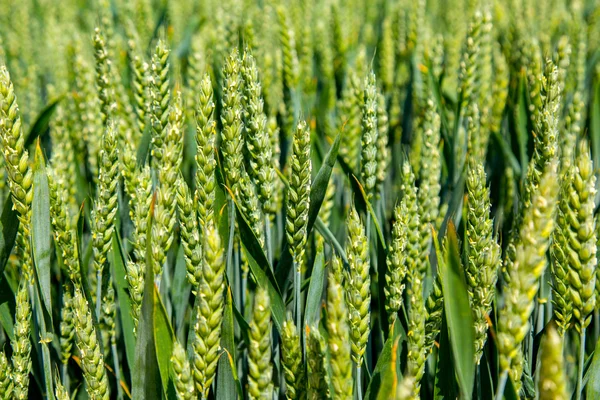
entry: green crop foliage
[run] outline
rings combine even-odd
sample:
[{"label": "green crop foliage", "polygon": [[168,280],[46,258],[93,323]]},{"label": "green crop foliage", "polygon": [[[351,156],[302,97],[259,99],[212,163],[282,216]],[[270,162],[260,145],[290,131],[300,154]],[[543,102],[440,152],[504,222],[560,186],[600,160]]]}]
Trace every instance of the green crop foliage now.
[{"label": "green crop foliage", "polygon": [[279,0],[257,1],[114,0],[82,1],[0,0],[0,399],[426,399],[600,399],[600,195],[600,0],[473,0]]}]

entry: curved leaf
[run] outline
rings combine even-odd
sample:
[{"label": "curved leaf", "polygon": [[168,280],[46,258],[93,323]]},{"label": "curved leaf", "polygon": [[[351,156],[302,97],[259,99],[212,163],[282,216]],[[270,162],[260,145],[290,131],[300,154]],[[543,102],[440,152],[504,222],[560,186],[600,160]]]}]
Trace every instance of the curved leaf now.
[{"label": "curved leaf", "polygon": [[448,328],[448,335],[452,353],[453,362],[459,386],[461,399],[471,399],[474,385],[475,367],[473,360],[475,354],[473,319],[469,302],[467,288],[460,256],[459,244],[454,224],[450,221],[447,232],[447,247],[445,254],[441,252],[435,231],[433,231],[433,240],[435,247],[442,280],[442,285],[444,296],[444,303],[445,315]]},{"label": "curved leaf", "polygon": [[320,309],[325,277],[325,266],[323,246],[321,243],[318,248],[310,278],[310,282],[306,299],[304,318],[304,325],[313,326],[318,320]]},{"label": "curved leaf", "polygon": [[589,377],[588,379],[586,391],[588,399],[600,398],[600,340],[598,340],[595,349],[593,357],[587,373]]},{"label": "curved leaf", "polygon": [[164,305],[158,292],[155,286],[154,295],[154,303],[153,312],[154,316],[153,321],[154,337],[154,341],[157,361],[161,378],[163,390],[166,397],[166,391],[169,385],[170,359],[172,354],[174,334]]},{"label": "curved leaf", "polygon": [[43,303],[48,314],[52,317],[51,280],[50,272],[51,266],[51,234],[49,192],[48,182],[44,157],[38,140],[35,152],[35,159],[33,171],[33,190],[32,213],[32,237],[34,262],[40,287]]},{"label": "curved leaf", "polygon": [[379,398],[393,398],[395,394],[395,389],[391,383],[396,383],[403,377],[397,372],[398,362],[397,356],[398,350],[402,348],[403,341],[406,339],[406,335],[400,323],[397,320],[391,330],[391,334],[386,341],[378,359],[366,391],[364,399],[369,400],[375,400]]},{"label": "curved leaf", "polygon": [[66,95],[60,95],[49,102],[40,113],[37,117],[34,123],[31,127],[26,137],[25,144],[25,148],[29,148],[34,142],[37,138],[41,136],[48,131],[50,120],[52,116],[55,111],[58,104]]}]

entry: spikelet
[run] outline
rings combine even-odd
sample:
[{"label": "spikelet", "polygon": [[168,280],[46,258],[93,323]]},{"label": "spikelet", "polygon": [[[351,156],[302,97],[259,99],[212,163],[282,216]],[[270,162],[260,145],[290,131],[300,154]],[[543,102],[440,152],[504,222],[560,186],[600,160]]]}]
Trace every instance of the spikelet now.
[{"label": "spikelet", "polygon": [[68,392],[66,389],[60,381],[58,374],[55,374],[54,382],[55,388],[55,394],[56,400],[70,400],[70,397]]},{"label": "spikelet", "polygon": [[557,83],[560,92],[564,92],[566,82],[567,74],[569,69],[571,53],[571,46],[569,42],[569,38],[566,36],[561,36],[558,41],[557,45],[556,54],[556,62],[558,74]]},{"label": "spikelet", "polygon": [[506,101],[508,96],[509,74],[507,62],[505,57],[502,53],[499,45],[494,44],[493,51],[493,64],[494,66],[492,88],[491,86],[493,103],[492,105],[490,118],[488,119],[489,123],[489,130],[492,132],[498,132],[500,131],[502,119],[506,105]]},{"label": "spikelet", "polygon": [[444,311],[444,301],[442,289],[441,277],[439,272],[434,279],[431,291],[425,302],[426,317],[425,324],[425,334],[424,349],[426,354],[430,351],[436,338],[440,331],[442,323],[442,315]]},{"label": "spikelet", "polygon": [[418,198],[420,222],[421,244],[421,254],[418,268],[422,275],[426,272],[428,265],[428,259],[431,243],[431,226],[435,224],[439,213],[441,168],[439,149],[438,148],[440,137],[440,118],[433,99],[429,98],[426,102],[425,115],[423,122],[423,147],[420,160],[420,166],[419,170],[420,182]]},{"label": "spikelet", "polygon": [[75,129],[71,131],[71,138],[74,143],[80,143],[79,147],[76,146],[80,160],[84,162],[85,150],[84,146],[87,146],[88,160],[91,175],[96,179],[98,172],[98,157],[101,147],[102,118],[97,89],[95,81],[95,74],[93,69],[82,53],[80,40],[76,40],[71,50],[71,60],[73,80],[73,86],[75,91],[73,98],[75,103],[76,113],[80,119],[81,129],[80,133],[81,137],[77,134]]},{"label": "spikelet", "polygon": [[12,368],[5,354],[4,350],[0,350],[0,397],[4,399],[8,399],[12,398],[13,387],[12,374]]},{"label": "spikelet", "polygon": [[194,202],[192,198],[187,184],[181,176],[176,182],[177,192],[176,196],[178,207],[178,215],[181,239],[181,243],[183,247],[184,256],[187,272],[187,277],[195,292],[202,279],[202,247],[199,226],[199,222],[194,209]]},{"label": "spikelet", "polygon": [[12,361],[13,367],[12,371],[13,393],[13,398],[19,400],[28,398],[29,376],[31,370],[32,364],[30,353],[31,353],[31,308],[27,284],[22,283],[19,288],[16,297],[16,314],[14,330],[15,339],[11,344],[13,350]]},{"label": "spikelet", "polygon": [[388,93],[391,89],[393,84],[395,71],[395,54],[393,32],[392,17],[385,17],[381,24],[381,31],[378,46],[378,59],[379,63],[378,73],[385,93]]},{"label": "spikelet", "polygon": [[185,350],[179,341],[175,340],[173,346],[173,350],[170,361],[176,394],[178,400],[186,400],[197,399],[195,389],[189,362]]},{"label": "spikelet", "polygon": [[169,76],[170,65],[169,60],[170,51],[168,50],[164,41],[161,38],[157,43],[152,59],[151,68],[150,93],[150,112],[149,119],[152,130],[152,153],[153,161],[159,168],[162,166],[163,150],[164,145],[168,131],[167,127],[170,116],[170,111],[169,106],[171,99]]},{"label": "spikelet", "polygon": [[73,298],[70,291],[72,289],[65,287],[63,294],[63,304],[61,310],[60,333],[61,362],[65,368],[71,358],[75,332],[74,322]]},{"label": "spikelet", "polygon": [[[149,90],[149,78],[150,68],[149,64],[145,61],[142,53],[138,46],[139,39],[135,36],[128,39],[128,48],[130,63],[130,68],[132,72],[131,84],[133,93],[133,98],[135,107],[137,135],[134,136],[139,139],[146,129],[148,122],[148,115],[150,99]],[[131,30],[135,30],[134,26]]]},{"label": "spikelet", "polygon": [[424,305],[422,274],[415,268],[409,270],[407,277],[408,285],[407,292],[407,296],[410,300],[408,306],[408,321],[407,344],[408,348],[407,359],[407,370],[409,375],[415,377],[414,394],[417,399],[420,391],[420,381],[423,375],[426,356],[425,349],[425,325],[427,312]]},{"label": "spikelet", "polygon": [[398,385],[396,389],[396,395],[395,400],[410,400],[415,398],[414,396],[416,384],[415,378],[411,376],[405,375],[402,380]]},{"label": "spikelet", "polygon": [[343,91],[342,96],[337,105],[338,125],[338,131],[343,132],[339,150],[345,162],[351,167],[353,171],[356,171],[358,165],[361,139],[361,107],[363,100],[363,91],[361,88],[360,81],[355,72],[351,71],[348,77],[348,82]]},{"label": "spikelet", "polygon": [[365,86],[362,107],[362,115],[361,156],[361,180],[369,200],[372,198],[375,191],[377,179],[377,146],[378,134],[377,111],[377,92],[375,76],[372,71],[365,80],[364,87]]},{"label": "spikelet", "polygon": [[[402,168],[402,187],[403,197],[400,205],[395,208],[395,222],[392,231],[392,240],[388,257],[388,267],[391,280],[388,284],[386,295],[395,305],[390,304],[390,310],[388,310],[390,320],[390,324],[396,318],[396,313],[399,309],[402,303],[402,294],[405,285],[402,283],[406,275],[417,268],[420,253],[419,232],[419,218],[417,202],[417,191],[415,187],[415,179],[410,167],[410,163],[405,161]],[[392,314],[391,310],[395,310]]]},{"label": "spikelet", "polygon": [[353,395],[352,364],[350,338],[350,332],[348,324],[348,313],[342,288],[341,277],[341,262],[335,255],[332,260],[332,272],[331,270],[328,277],[327,298],[327,318],[328,344],[330,355],[331,379],[331,383],[333,390],[332,397],[338,399],[351,400]]},{"label": "spikelet", "polygon": [[388,173],[388,167],[390,163],[390,154],[388,149],[389,131],[389,124],[388,115],[386,109],[386,104],[384,96],[380,93],[377,94],[377,121],[378,125],[377,146],[376,158],[377,162],[376,185],[375,194],[379,198],[381,189]]},{"label": "spikelet", "polygon": [[561,337],[569,326],[571,311],[575,327],[579,333],[586,328],[591,318],[590,313],[595,309],[595,297],[596,243],[594,213],[595,185],[595,176],[593,172],[593,166],[587,142],[582,140],[579,147],[579,154],[574,164],[564,176],[560,193],[560,199],[556,219],[556,228],[553,233],[552,248],[552,254],[554,259],[553,270],[553,298],[555,298],[555,311]]},{"label": "spikelet", "polygon": [[72,245],[76,242],[76,233],[72,224],[72,217],[69,212],[68,203],[68,192],[64,186],[65,182],[57,178],[53,167],[47,168],[50,200],[50,213],[55,243],[59,249],[63,264],[70,280],[74,282],[78,280],[80,272],[77,246]]},{"label": "spikelet", "polygon": [[282,54],[282,68],[283,100],[284,106],[283,113],[284,117],[283,132],[285,136],[290,137],[293,133],[296,119],[294,101],[293,97],[298,81],[298,59],[294,37],[294,33],[287,21],[287,16],[284,7],[278,7],[277,10],[279,25],[279,38]]},{"label": "spikelet", "polygon": [[578,90],[573,94],[573,98],[567,109],[567,114],[564,119],[564,128],[561,133],[559,146],[560,150],[561,172],[564,171],[572,164],[577,140],[582,136],[585,105],[583,99],[583,94]]},{"label": "spikelet", "polygon": [[233,187],[239,181],[243,164],[243,147],[244,143],[243,138],[242,108],[240,88],[240,78],[239,74],[240,66],[239,54],[235,49],[227,58],[223,69],[224,81],[222,93],[222,103],[221,122],[222,124],[220,148],[223,154],[223,166],[226,182],[229,187]]},{"label": "spikelet", "polygon": [[247,390],[249,399],[264,399],[273,397],[273,366],[271,360],[271,325],[270,302],[268,292],[264,289],[258,288],[255,294],[254,305],[251,322],[250,321],[248,359],[248,385]]},{"label": "spikelet", "polygon": [[342,83],[346,73],[347,51],[348,46],[345,29],[345,25],[342,21],[341,12],[338,4],[334,2],[331,7],[331,19],[330,23],[331,27],[330,30],[332,35],[333,59],[334,74],[337,94],[339,94],[342,87]]},{"label": "spikelet", "polygon": [[199,85],[198,106],[196,113],[196,146],[197,150],[195,159],[196,161],[196,173],[195,178],[196,186],[195,197],[196,207],[200,224],[205,225],[208,220],[212,220],[214,215],[215,185],[215,174],[216,162],[215,158],[216,134],[216,123],[214,119],[214,113],[215,105],[213,101],[213,90],[210,75],[206,74]]},{"label": "spikelet", "polygon": [[329,181],[326,190],[321,207],[319,210],[319,218],[324,222],[325,226],[329,226],[331,219],[332,212],[335,204],[336,186],[335,179],[333,175]]},{"label": "spikelet", "polygon": [[493,222],[490,216],[491,205],[489,189],[486,185],[486,175],[482,164],[474,157],[470,157],[468,165],[466,182],[467,192],[465,239],[466,265],[465,272],[471,307],[473,311],[475,326],[475,362],[479,362],[487,336],[487,315],[491,312],[500,260],[500,248],[493,236]]},{"label": "spikelet", "polygon": [[[203,75],[207,69],[206,60],[207,62],[207,55],[206,42],[202,34],[197,34],[192,37],[188,69],[188,77],[189,99],[192,103],[195,102],[195,93],[201,90]],[[188,104],[188,107],[191,108],[192,104]]]},{"label": "spikelet", "polygon": [[80,289],[76,287],[73,302],[73,308],[75,316],[75,321],[76,343],[80,353],[81,359],[81,365],[86,383],[86,390],[90,399],[97,399],[108,400],[110,397],[108,381],[104,365],[104,358],[100,349],[101,344],[97,340],[96,332],[89,306]]},{"label": "spikelet", "polygon": [[563,342],[562,338],[557,331],[555,326],[551,323],[546,329],[541,343],[540,350],[538,390],[540,400],[566,400],[570,398],[567,391],[567,378],[565,375],[565,364],[563,356]]},{"label": "spikelet", "polygon": [[5,66],[0,66],[0,134],[8,181],[14,208],[18,213],[18,217],[20,222],[17,243],[22,252],[24,258],[22,264],[24,278],[28,281],[32,279],[32,266],[30,258],[31,250],[29,238],[31,226],[31,205],[33,197],[33,192],[32,188],[33,180],[32,170],[29,166],[29,157],[28,152],[25,148],[25,137],[22,129],[20,113],[16,97],[9,73]]},{"label": "spikelet", "polygon": [[67,210],[72,213],[77,210],[76,197],[76,176],[75,151],[69,133],[70,126],[72,121],[68,120],[66,112],[74,112],[74,110],[65,110],[65,107],[57,106],[55,119],[51,129],[51,136],[53,145],[52,164],[56,173],[64,183],[66,191],[66,200]]},{"label": "spikelet", "polygon": [[349,268],[344,275],[344,286],[346,294],[346,302],[348,309],[348,321],[351,335],[352,357],[357,366],[361,366],[370,330],[370,304],[371,300],[369,271],[370,265],[367,240],[365,234],[365,229],[356,210],[352,207],[347,219],[348,232],[347,253]]},{"label": "spikelet", "polygon": [[[532,197],[538,188],[542,173],[545,169],[557,156],[558,117],[558,110],[560,103],[560,94],[557,83],[558,75],[557,69],[549,59],[546,63],[545,74],[542,80],[543,95],[540,95],[541,108],[536,121],[536,135],[534,139],[534,153],[528,167],[526,176],[521,193],[522,203],[514,225],[519,228],[524,216],[532,202]],[[506,256],[502,268],[503,276],[506,281],[510,281],[510,270],[516,254],[516,245],[519,240],[520,231],[516,231],[510,236],[506,251]]]},{"label": "spikelet", "polygon": [[117,106],[115,97],[114,82],[112,82],[111,61],[109,57],[108,49],[104,32],[96,26],[93,39],[95,53],[96,69],[96,83],[100,105],[101,117],[102,124],[105,128],[109,124],[109,120],[113,117]]},{"label": "spikelet", "polygon": [[209,221],[205,227],[203,238],[203,264],[200,283],[196,300],[196,322],[194,329],[192,371],[196,389],[203,397],[207,398],[211,384],[214,378],[219,357],[219,351],[224,302],[225,260],[219,234],[213,222]]},{"label": "spikelet", "polygon": [[135,259],[129,259],[126,264],[126,275],[128,283],[132,309],[132,317],[134,321],[134,326],[137,326],[143,295],[146,260],[146,249],[148,214],[151,205],[152,197],[152,183],[150,173],[150,167],[146,165],[142,170],[137,173],[136,178],[135,196],[130,198],[130,216],[134,226],[131,241],[134,251]]},{"label": "spikelet", "polygon": [[544,75],[542,79],[542,90],[540,97],[542,104],[538,119],[535,121],[536,135],[534,138],[534,153],[527,172],[525,187],[523,193],[523,204],[526,209],[529,205],[529,201],[536,189],[545,166],[556,155],[557,151],[558,126],[559,116],[558,112],[560,104],[561,94],[558,84],[558,70],[551,60],[547,60]]},{"label": "spikelet", "polygon": [[[102,275],[107,259],[107,255],[111,247],[113,233],[115,229],[115,222],[118,206],[118,176],[119,170],[117,140],[116,134],[113,125],[109,122],[104,133],[102,149],[100,153],[99,180],[97,192],[97,198],[92,212],[93,230],[94,268],[96,272],[96,277],[99,289],[102,279]],[[99,318],[99,303],[96,304],[96,312]],[[99,291],[96,295],[99,300],[102,295]]]},{"label": "spikelet", "polygon": [[546,255],[549,245],[549,239],[554,227],[553,215],[558,192],[556,162],[551,162],[546,168],[540,180],[538,191],[534,194],[531,203],[524,216],[520,231],[520,240],[517,244],[515,250],[514,261],[510,264],[508,285],[504,288],[505,302],[499,313],[497,335],[501,371],[508,371],[518,392],[523,365],[514,361],[520,353],[520,345],[529,332],[530,326],[529,320],[534,306],[534,299],[539,287],[539,281],[546,267]]},{"label": "spikelet", "polygon": [[484,27],[484,18],[481,12],[477,11],[474,15],[472,20],[469,25],[466,40],[465,48],[460,65],[460,71],[459,75],[460,81],[460,89],[461,108],[465,109],[467,104],[477,100],[479,95],[480,74],[479,63],[480,58],[482,30]]},{"label": "spikelet", "polygon": [[386,261],[387,266],[386,277],[386,285],[384,290],[386,301],[386,309],[390,326],[397,318],[397,314],[402,305],[402,296],[405,288],[404,279],[407,273],[407,259],[408,224],[410,217],[408,210],[407,201],[404,197],[401,202],[394,210],[394,221],[392,229],[392,236]]},{"label": "spikelet", "polygon": [[282,367],[286,385],[286,391],[285,389],[286,398],[292,400],[306,398],[305,389],[305,375],[300,338],[299,334],[290,314],[287,319],[283,324],[281,340],[282,338],[281,357]]},{"label": "spikelet", "polygon": [[155,213],[155,222],[152,226],[153,243],[157,243],[152,249],[152,255],[154,262],[155,274],[159,274],[166,259],[168,251],[173,241],[173,233],[176,220],[176,200],[171,198],[171,193],[176,192],[176,182],[179,175],[180,165],[182,161],[183,135],[182,123],[183,113],[181,106],[181,97],[179,93],[170,109],[166,132],[164,139],[160,165],[158,173],[161,186],[157,189]]},{"label": "spikelet", "polygon": [[258,69],[253,56],[246,52],[242,61],[241,75],[243,79],[245,112],[244,110],[246,133],[246,151],[249,157],[248,166],[248,172],[256,186],[263,213],[268,215],[271,220],[276,210],[273,200],[274,183],[276,174],[274,166],[271,161],[273,156],[269,135],[267,129],[267,118],[264,112],[260,81],[258,77]]},{"label": "spikelet", "polygon": [[308,389],[308,394],[307,398],[311,400],[317,400],[330,397],[328,381],[328,375],[326,362],[326,344],[324,339],[320,333],[317,327],[309,329],[307,325],[307,361],[308,377],[307,381]]},{"label": "spikelet", "polygon": [[294,135],[292,155],[290,162],[290,169],[289,186],[287,194],[286,219],[286,231],[289,248],[295,263],[298,272],[303,264],[304,260],[309,204],[312,166],[310,156],[310,132],[307,127],[305,122],[301,121],[298,126]]}]

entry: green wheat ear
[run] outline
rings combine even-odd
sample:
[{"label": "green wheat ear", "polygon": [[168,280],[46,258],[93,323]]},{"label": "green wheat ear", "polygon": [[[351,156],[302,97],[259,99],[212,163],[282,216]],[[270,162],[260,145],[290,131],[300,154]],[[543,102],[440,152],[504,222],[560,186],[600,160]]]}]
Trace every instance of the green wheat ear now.
[{"label": "green wheat ear", "polygon": [[404,279],[407,273],[406,259],[408,235],[408,221],[409,217],[407,203],[404,197],[400,204],[394,208],[394,221],[392,229],[392,237],[387,258],[386,284],[384,291],[386,298],[386,310],[388,314],[389,322],[390,326],[397,318],[397,314],[401,307],[403,300],[402,296],[405,288]]},{"label": "green wheat ear", "polygon": [[292,156],[290,160],[290,182],[287,194],[286,221],[286,231],[289,247],[297,269],[300,269],[304,262],[305,244],[307,239],[306,234],[310,195],[311,175],[312,165],[310,157],[310,133],[304,121],[299,123],[294,136],[292,147]]},{"label": "green wheat ear", "polygon": [[326,322],[328,334],[328,344],[330,356],[331,380],[331,384],[333,388],[333,393],[335,398],[348,400],[352,399],[353,391],[351,347],[350,342],[350,332],[348,324],[348,313],[341,282],[341,271],[342,267],[341,262],[335,255],[332,260],[331,270],[328,276],[327,299],[327,318]]},{"label": "green wheat ear", "polygon": [[475,157],[471,157],[468,164],[466,185],[467,189],[465,242],[465,251],[467,255],[466,274],[470,301],[475,321],[475,361],[479,363],[487,337],[488,324],[487,316],[491,311],[494,298],[500,260],[500,254],[501,250],[493,235],[493,222],[491,218],[490,190],[486,183],[486,175],[483,166]]},{"label": "green wheat ear", "polygon": [[12,375],[12,381],[14,385],[13,392],[14,399],[28,399],[29,385],[30,381],[29,376],[32,367],[31,352],[31,309],[28,291],[28,285],[23,282],[20,286],[16,296],[16,314],[14,330],[15,339],[10,343],[13,349],[12,362],[13,366]]},{"label": "green wheat ear", "polygon": [[186,354],[185,350],[181,344],[176,340],[173,347],[173,352],[170,360],[172,370],[175,389],[178,400],[190,400],[196,398],[196,394],[189,361]]},{"label": "green wheat ear", "polygon": [[245,52],[242,62],[241,75],[243,79],[245,109],[244,114],[246,125],[246,149],[249,159],[248,172],[257,186],[257,191],[262,207],[262,211],[272,219],[276,210],[273,199],[274,185],[276,173],[272,162],[273,152],[267,127],[267,119],[264,108],[261,85],[258,76],[259,72],[254,58],[250,53]]},{"label": "green wheat ear", "polygon": [[249,371],[248,376],[248,395],[250,399],[262,399],[271,398],[273,394],[273,367],[271,359],[271,323],[270,302],[268,292],[264,289],[258,288],[255,294],[254,303],[254,308],[250,325],[249,335],[248,364]]},{"label": "green wheat ear", "polygon": [[595,184],[596,179],[593,170],[593,165],[587,141],[583,139],[580,143],[578,156],[563,176],[556,221],[551,250],[554,260],[552,267],[553,277],[553,293],[555,309],[559,331],[562,336],[568,328],[572,318],[575,329],[579,332],[585,329],[591,320],[591,312],[595,309],[596,262],[596,237],[594,215],[596,189]]},{"label": "green wheat ear", "polygon": [[106,400],[110,399],[109,386],[104,364],[104,358],[100,349],[101,343],[98,343],[96,331],[89,306],[80,289],[76,287],[74,297],[74,304],[76,343],[81,355],[81,364],[86,384],[86,390],[90,399]]},{"label": "green wheat ear", "polygon": [[371,300],[370,285],[370,276],[369,272],[370,264],[367,241],[364,227],[356,210],[352,208],[347,219],[348,233],[347,253],[349,268],[345,271],[344,286],[346,294],[346,302],[348,309],[350,331],[351,335],[352,357],[357,366],[361,366],[370,330],[370,304]]},{"label": "green wheat ear", "polygon": [[310,328],[306,327],[307,337],[307,361],[308,377],[307,381],[308,391],[308,399],[315,400],[326,398],[330,398],[329,383],[329,375],[327,370],[326,347],[326,343],[323,337],[320,333],[317,327]]},{"label": "green wheat ear", "polygon": [[227,58],[223,67],[223,73],[224,79],[222,91],[222,102],[221,123],[222,123],[220,148],[223,155],[223,168],[225,175],[224,177],[228,186],[232,189],[240,179],[243,166],[243,135],[242,102],[240,88],[241,86],[239,53],[235,49]]},{"label": "green wheat ear", "polygon": [[423,147],[421,155],[419,171],[420,181],[418,196],[420,222],[421,244],[421,255],[418,267],[421,274],[425,274],[429,264],[428,260],[431,244],[431,226],[435,224],[439,214],[441,167],[439,148],[440,136],[440,116],[433,99],[429,97],[426,102],[422,127],[423,131]]},{"label": "green wheat ear", "polygon": [[566,400],[570,398],[567,391],[567,378],[565,375],[565,363],[563,355],[563,339],[556,329],[555,325],[552,323],[547,326],[540,348],[540,351],[538,391],[540,400]]},{"label": "green wheat ear", "polygon": [[31,205],[33,198],[33,174],[29,164],[29,155],[25,145],[25,137],[23,132],[21,118],[17,100],[8,70],[5,66],[0,66],[0,135],[9,187],[13,203],[13,208],[17,211],[20,223],[17,244],[23,255],[22,265],[24,278],[29,282],[33,277],[32,272],[30,236],[31,222]]},{"label": "green wheat ear", "polygon": [[532,197],[531,205],[525,212],[519,235],[520,239],[515,248],[514,258],[510,265],[508,282],[504,290],[506,300],[498,315],[503,316],[498,319],[497,336],[501,371],[508,371],[515,385],[520,389],[520,382],[523,369],[520,345],[530,330],[530,317],[534,307],[534,299],[539,287],[539,281],[545,270],[547,262],[546,253],[549,246],[549,240],[554,228],[554,212],[558,194],[557,171],[556,162],[551,162],[545,169],[541,177],[537,192]]},{"label": "green wheat ear", "polygon": [[375,191],[377,180],[377,157],[378,125],[377,118],[378,114],[377,93],[375,75],[372,71],[365,80],[363,102],[362,107],[361,166],[361,179],[368,198],[371,199]]},{"label": "green wheat ear", "polygon": [[196,146],[197,150],[196,155],[196,174],[195,178],[196,186],[195,198],[199,221],[203,225],[209,220],[213,219],[214,214],[215,188],[215,180],[214,173],[216,166],[215,154],[216,138],[216,122],[214,119],[214,113],[215,105],[213,99],[213,91],[212,82],[209,74],[207,73],[200,83],[199,90],[199,95],[198,108],[196,112]]},{"label": "green wheat ear", "polygon": [[0,396],[4,399],[8,399],[12,398],[12,395],[14,386],[12,378],[12,368],[5,354],[4,350],[0,350]]},{"label": "green wheat ear", "polygon": [[287,320],[283,323],[281,356],[283,372],[286,384],[286,397],[291,400],[300,399],[305,398],[305,366],[302,361],[302,352],[300,335],[290,315]]},{"label": "green wheat ear", "polygon": [[219,355],[224,302],[225,278],[225,261],[224,252],[219,234],[214,224],[210,220],[205,227],[203,238],[203,259],[196,301],[196,323],[193,328],[194,332],[192,367],[194,380],[197,391],[206,399],[215,376]]}]

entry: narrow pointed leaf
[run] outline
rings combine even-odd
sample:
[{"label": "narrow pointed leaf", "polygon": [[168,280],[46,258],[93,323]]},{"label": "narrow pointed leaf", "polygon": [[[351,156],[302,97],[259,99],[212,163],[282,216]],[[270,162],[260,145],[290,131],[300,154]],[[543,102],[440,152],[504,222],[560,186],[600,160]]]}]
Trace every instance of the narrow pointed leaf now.
[{"label": "narrow pointed leaf", "polygon": [[39,142],[36,147],[33,180],[32,224],[33,256],[43,302],[45,308],[49,315],[52,316],[51,284],[50,279],[51,259],[51,230],[50,217],[49,190],[44,158]]},{"label": "narrow pointed leaf", "polygon": [[162,387],[166,397],[169,384],[170,362],[173,349],[174,334],[164,305],[158,292],[155,287],[154,294],[154,307],[153,312],[154,316],[153,320],[154,326],[154,332],[156,357],[161,378]]},{"label": "narrow pointed leaf", "polygon": [[325,276],[325,266],[323,246],[320,246],[317,251],[310,279],[310,282],[307,295],[304,316],[304,325],[313,326],[318,320],[321,305]]},{"label": "narrow pointed leaf", "polygon": [[33,144],[36,139],[47,132],[51,118],[54,113],[59,102],[66,96],[61,95],[51,100],[44,108],[36,118],[27,135],[25,142],[25,148],[29,148]]},{"label": "narrow pointed leaf", "polygon": [[458,240],[454,224],[450,223],[447,230],[448,248],[445,254],[440,251],[437,235],[433,232],[433,240],[435,245],[442,281],[445,314],[454,367],[462,399],[471,399],[473,390],[475,370],[474,359],[474,336],[473,319],[469,302],[467,288],[461,262]]},{"label": "narrow pointed leaf", "polygon": [[589,377],[588,379],[586,391],[588,399],[600,398],[600,340],[597,341],[593,357],[587,373]]},{"label": "narrow pointed leaf", "polygon": [[236,207],[236,213],[239,230],[239,234],[246,256],[251,271],[259,286],[268,290],[270,299],[270,306],[273,320],[278,331],[281,332],[282,327],[285,316],[285,306],[275,277],[268,261],[262,249],[258,240],[249,225],[240,207],[234,199]]}]

